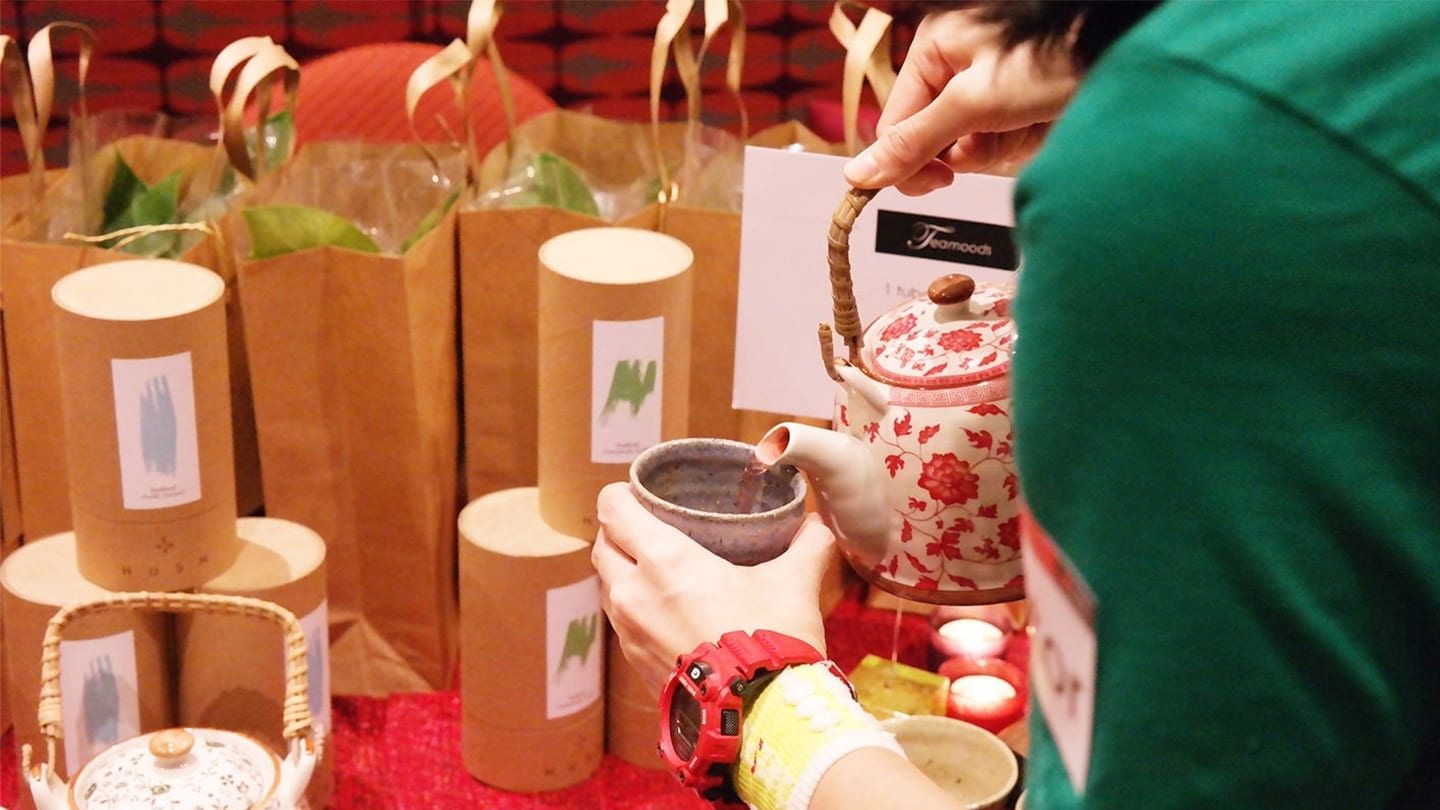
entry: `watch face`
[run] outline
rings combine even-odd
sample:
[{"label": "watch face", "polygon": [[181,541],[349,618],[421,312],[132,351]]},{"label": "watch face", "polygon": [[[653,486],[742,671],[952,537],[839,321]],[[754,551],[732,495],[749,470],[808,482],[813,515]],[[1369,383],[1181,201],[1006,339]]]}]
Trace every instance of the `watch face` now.
[{"label": "watch face", "polygon": [[674,688],[672,695],[668,718],[670,740],[674,753],[683,760],[689,760],[693,755],[700,734],[702,706],[685,688]]}]

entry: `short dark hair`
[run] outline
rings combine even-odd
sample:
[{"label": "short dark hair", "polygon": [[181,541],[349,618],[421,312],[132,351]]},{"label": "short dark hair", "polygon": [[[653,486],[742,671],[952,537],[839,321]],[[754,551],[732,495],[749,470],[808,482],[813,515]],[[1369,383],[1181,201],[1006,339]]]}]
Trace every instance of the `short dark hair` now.
[{"label": "short dark hair", "polygon": [[1094,63],[1107,47],[1160,4],[1160,0],[989,0],[977,4],[983,19],[1001,24],[1007,46],[1014,47],[1023,43],[1032,43],[1042,50],[1068,49],[1070,57],[1078,68],[1085,69]]}]

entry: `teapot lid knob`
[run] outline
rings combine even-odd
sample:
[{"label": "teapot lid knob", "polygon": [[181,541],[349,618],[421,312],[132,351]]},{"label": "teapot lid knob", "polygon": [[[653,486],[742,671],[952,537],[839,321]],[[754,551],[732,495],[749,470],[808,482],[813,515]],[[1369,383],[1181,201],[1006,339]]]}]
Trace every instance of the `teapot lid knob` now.
[{"label": "teapot lid knob", "polygon": [[937,305],[948,305],[961,303],[967,301],[975,291],[976,285],[974,280],[970,276],[956,273],[940,277],[930,284],[927,290],[927,296],[931,302]]},{"label": "teapot lid knob", "polygon": [[148,745],[148,750],[157,760],[160,765],[167,766],[176,764],[190,752],[194,744],[194,736],[184,728],[172,728],[155,732],[150,738]]}]

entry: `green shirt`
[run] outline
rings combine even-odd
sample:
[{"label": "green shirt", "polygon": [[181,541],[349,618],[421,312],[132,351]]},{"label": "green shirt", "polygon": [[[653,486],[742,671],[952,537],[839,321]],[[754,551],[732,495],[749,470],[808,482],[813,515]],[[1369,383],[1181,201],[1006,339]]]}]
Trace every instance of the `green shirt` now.
[{"label": "green shirt", "polygon": [[1076,797],[1040,712],[1033,713],[1029,808],[1320,808],[1440,808],[1440,2],[1297,2],[1171,2],[1152,13],[1103,56],[1017,188],[1016,209],[1024,261],[1015,308],[1019,339],[1012,372],[1018,462],[1027,503],[1096,596],[1098,653],[1092,745],[1084,797]]}]

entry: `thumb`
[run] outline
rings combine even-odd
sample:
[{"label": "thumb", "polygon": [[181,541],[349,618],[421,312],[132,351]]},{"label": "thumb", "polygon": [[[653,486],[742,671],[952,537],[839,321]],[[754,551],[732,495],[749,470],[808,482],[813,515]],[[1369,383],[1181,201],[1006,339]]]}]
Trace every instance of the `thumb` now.
[{"label": "thumb", "polygon": [[[900,121],[879,133],[875,141],[846,163],[842,170],[845,177],[852,185],[863,188],[878,188],[891,185],[929,167],[934,161],[934,156],[955,141],[953,134],[932,132],[923,129],[917,112],[914,117]],[[947,173],[952,173],[941,165]]]},{"label": "thumb", "polygon": [[995,129],[999,119],[1004,117],[990,84],[991,71],[972,68],[952,76],[936,97],[907,116],[886,125],[882,122],[875,141],[847,164],[843,171],[852,184],[863,187],[879,187],[896,183],[930,167],[939,166],[933,161],[961,137],[979,131]]}]

